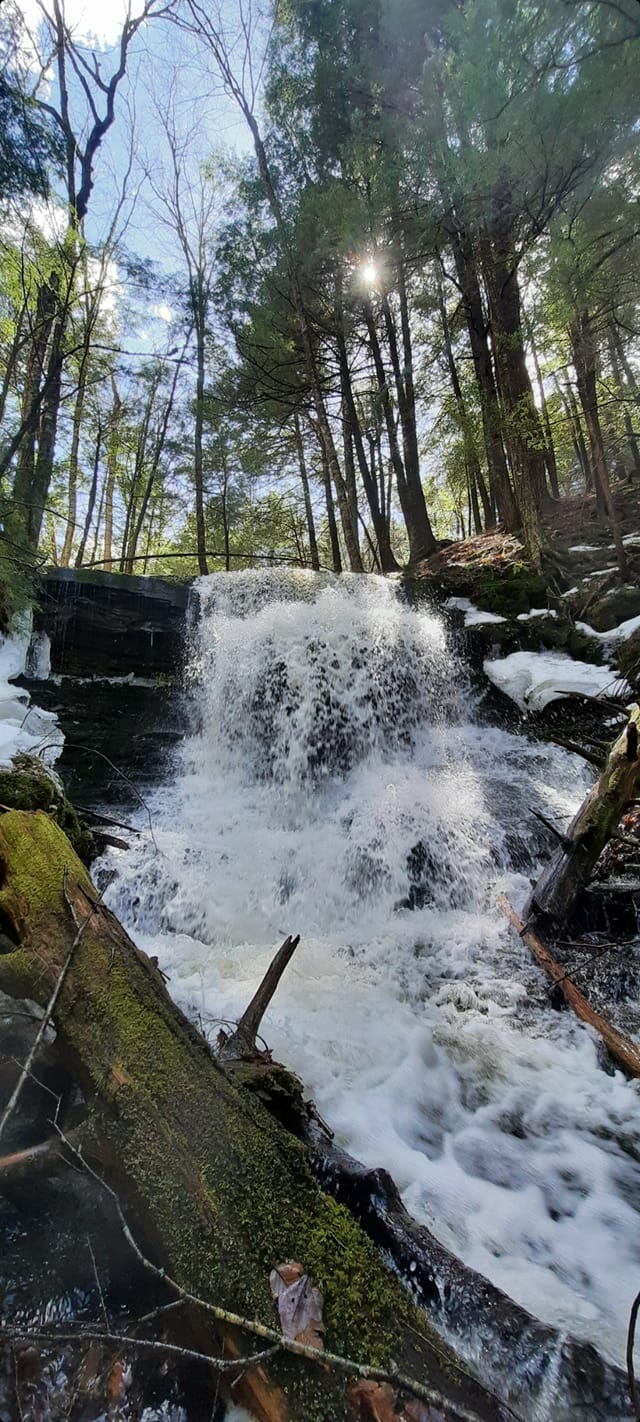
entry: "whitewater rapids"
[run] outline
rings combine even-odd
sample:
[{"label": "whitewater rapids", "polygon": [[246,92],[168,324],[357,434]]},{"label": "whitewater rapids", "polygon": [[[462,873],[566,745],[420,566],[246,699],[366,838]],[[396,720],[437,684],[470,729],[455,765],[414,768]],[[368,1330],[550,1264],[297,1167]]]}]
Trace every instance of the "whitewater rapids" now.
[{"label": "whitewater rapids", "polygon": [[119,871],[108,900],[144,949],[157,955],[175,1000],[214,1038],[220,1021],[239,1017],[283,937],[298,932],[303,938],[261,1029],[275,1056],[298,1072],[341,1143],[362,1162],[390,1170],[410,1211],[453,1251],[541,1319],[593,1342],[612,1362],[623,1362],[626,1326],[640,1275],[640,1135],[637,1085],[603,1071],[595,1039],[570,1013],[551,1009],[546,982],[495,907],[500,890],[521,907],[543,846],[532,807],[562,823],[576,809],[589,774],[573,757],[476,720],[471,690],[439,616],[404,604],[394,583],[385,579],[249,572],[201,579],[197,586],[200,607],[188,666],[196,716],[167,784],[150,799],[155,838],[109,860]]}]

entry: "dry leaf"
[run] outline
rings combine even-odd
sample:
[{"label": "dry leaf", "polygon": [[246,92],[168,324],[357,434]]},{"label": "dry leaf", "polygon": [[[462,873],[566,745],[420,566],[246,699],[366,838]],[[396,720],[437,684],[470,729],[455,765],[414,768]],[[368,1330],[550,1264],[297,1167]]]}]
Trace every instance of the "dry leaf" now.
[{"label": "dry leaf", "polygon": [[406,1417],[407,1422],[445,1422],[445,1418],[443,1413],[433,1408],[428,1404],[416,1399],[411,1399],[404,1407],[403,1417]]},{"label": "dry leaf", "polygon": [[359,1380],[349,1388],[349,1401],[356,1412],[356,1416],[366,1422],[402,1422],[395,1409],[396,1391],[390,1384],[363,1380]]},{"label": "dry leaf", "polygon": [[390,1384],[365,1380],[360,1380],[349,1388],[349,1400],[361,1422],[446,1422],[443,1414],[418,1399],[412,1398],[400,1408],[397,1392]]},{"label": "dry leaf", "polygon": [[277,1303],[282,1331],[285,1336],[312,1347],[322,1348],[324,1327],[322,1314],[323,1298],[321,1291],[313,1285],[312,1281],[298,1262],[288,1262],[273,1269],[269,1277],[270,1286]]}]

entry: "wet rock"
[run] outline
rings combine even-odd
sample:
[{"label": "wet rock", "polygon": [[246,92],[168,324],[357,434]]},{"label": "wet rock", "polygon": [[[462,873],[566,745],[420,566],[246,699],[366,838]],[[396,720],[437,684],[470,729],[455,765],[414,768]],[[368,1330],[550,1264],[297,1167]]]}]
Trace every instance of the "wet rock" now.
[{"label": "wet rock", "polygon": [[635,584],[626,584],[620,587],[612,589],[595,603],[589,614],[590,620],[595,629],[599,631],[609,631],[628,619],[640,615],[640,587]]},{"label": "wet rock", "polygon": [[37,606],[34,613],[34,633],[47,633],[51,643],[51,666],[54,673],[90,676],[121,676],[126,675],[171,677],[179,671],[183,657],[189,589],[189,583],[163,578],[124,575],[95,570],[49,569],[43,577]]},{"label": "wet rock", "polygon": [[617,667],[621,673],[627,679],[635,693],[640,694],[640,628],[618,647],[614,659]]}]

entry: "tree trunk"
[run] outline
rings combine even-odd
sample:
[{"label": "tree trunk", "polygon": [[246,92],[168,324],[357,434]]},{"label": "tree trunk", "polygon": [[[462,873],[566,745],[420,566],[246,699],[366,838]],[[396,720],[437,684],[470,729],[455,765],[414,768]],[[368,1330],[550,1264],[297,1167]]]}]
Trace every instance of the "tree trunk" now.
[{"label": "tree trunk", "polygon": [[195,497],[196,535],[199,574],[205,575],[209,572],[206,551],[206,536],[204,502],[203,444],[205,370],[206,303],[202,273],[197,273],[197,289],[192,298],[192,311],[196,336],[196,390],[194,440],[194,475]]},{"label": "tree trunk", "polygon": [[454,257],[465,313],[480,402],[483,432],[493,502],[506,531],[513,532],[519,527],[519,515],[511,484],[501,433],[501,415],[483,309],[481,292],[472,244],[466,233],[457,227],[452,235]]},{"label": "tree trunk", "polygon": [[[633,469],[636,476],[640,476],[640,450],[625,396],[626,392],[619,352],[621,345],[619,334],[614,327],[609,326],[609,346],[610,356],[614,377],[623,401],[623,419],[625,431],[633,465]],[[629,386],[627,381],[628,393],[633,397],[633,388]],[[637,391],[635,398],[637,402]]]},{"label": "tree trunk", "polygon": [[95,447],[94,463],[85,521],[75,561],[76,568],[82,567],[86,546],[94,511],[97,490],[102,432],[99,417],[98,420]]},{"label": "tree trunk", "polygon": [[384,415],[391,462],[396,478],[396,484],[408,536],[410,553],[410,563],[415,564],[429,556],[432,551],[431,543],[428,537],[426,543],[413,504],[406,480],[404,466],[397,436],[397,431],[381,349],[370,303],[365,304],[365,316],[378,387]]},{"label": "tree trunk", "polygon": [[342,562],[332,491],[330,471],[325,449],[321,444],[321,452],[324,488],[332,557],[333,570],[337,574],[342,573]]},{"label": "tree trunk", "polygon": [[546,439],[544,455],[552,498],[558,500],[560,497],[557,467],[553,437],[547,402],[544,389],[544,383],[532,326],[528,322],[528,336],[535,370],[540,402],[541,413]]},{"label": "tree trunk", "polygon": [[303,492],[311,561],[311,566],[314,571],[319,571],[320,566],[315,527],[305,455],[300,422],[298,412],[294,410],[294,430],[299,469]]},{"label": "tree trunk", "polygon": [[112,568],[113,507],[118,465],[119,443],[119,425],[122,403],[114,378],[112,377],[113,402],[109,425],[109,433],[107,449],[107,476],[105,485],[104,498],[105,525],[103,558],[104,566],[108,571]]},{"label": "tree trunk", "polygon": [[[387,295],[382,297],[382,308],[396,391],[403,442],[403,459],[406,495],[420,548],[424,551],[419,555],[426,558],[438,550],[428,514],[421,481],[415,410],[415,399],[412,381],[409,395],[400,360],[395,323]],[[406,340],[410,340],[407,316]]]},{"label": "tree trunk", "polygon": [[640,726],[640,710],[636,707],[632,712],[628,725],[612,746],[605,766],[596,784],[588,794],[569,827],[563,845],[558,849],[534,887],[526,916],[538,912],[557,922],[563,922],[569,915],[579,892],[587,883],[598,858],[616,828],[624,811],[640,791],[640,759],[638,753],[638,733]]},{"label": "tree trunk", "polygon": [[345,481],[352,534],[361,557],[359,541],[358,518],[358,502],[352,432],[347,404],[343,391],[341,418],[342,422]]},{"label": "tree trunk", "polygon": [[39,288],[33,325],[33,335],[27,359],[21,408],[21,421],[22,437],[18,445],[16,469],[13,488],[13,505],[10,518],[11,533],[20,541],[29,542],[29,527],[36,454],[37,430],[42,393],[46,388],[43,384],[47,352],[54,323],[56,306],[56,294],[51,283],[47,282]]},{"label": "tree trunk", "polygon": [[[482,475],[475,441],[470,425],[453,349],[450,327],[441,282],[438,282],[438,303],[448,367],[462,433],[472,501],[479,493],[483,503],[484,525],[486,530],[494,528],[496,521],[495,513],[490,495]],[[483,531],[481,527],[475,531]]]},{"label": "tree trunk", "polygon": [[344,333],[338,321],[337,343],[340,368],[342,395],[345,402],[357,459],[376,537],[381,568],[383,572],[395,572],[399,567],[391,548],[388,522],[380,505],[375,475],[370,468],[366,458],[359,419],[354,397]]},{"label": "tree trunk", "polygon": [[[282,1337],[268,1277],[277,1266],[296,1259],[322,1292],[326,1349],[337,1355],[397,1370],[437,1393],[428,1402],[455,1421],[463,1417],[506,1422],[507,1411],[476,1382],[388,1268],[347,1210],[322,1193],[312,1177],[305,1149],[224,1066],[172,1002],[156,965],[136,948],[112,914],[97,899],[93,885],[61,830],[45,813],[10,811],[0,821],[3,929],[16,948],[0,956],[0,987],[12,995],[49,1005],[57,1036],[90,1108],[83,1149],[115,1185],[121,1200],[131,1200],[172,1295],[205,1300],[209,1312],[192,1305],[191,1316],[201,1349],[219,1357],[221,1341],[228,1356],[248,1355],[266,1346],[254,1332],[262,1327]],[[232,1395],[264,1422],[343,1422],[351,1416],[350,1387],[355,1371],[297,1356],[281,1346],[258,1366],[243,1365]]]},{"label": "tree trunk", "polygon": [[621,577],[627,577],[628,565],[614,501],[611,491],[603,438],[599,417],[597,394],[596,353],[591,320],[588,311],[584,310],[577,314],[569,329],[579,396],[585,418],[590,444],[598,505],[602,508],[608,519],[615,547],[618,565]]},{"label": "tree trunk", "polygon": [[562,403],[571,432],[571,438],[577,463],[583,474],[587,490],[593,490],[593,477],[577,405],[574,393],[570,385],[563,386],[555,373],[554,382]]},{"label": "tree trunk", "polygon": [[522,323],[520,294],[515,253],[510,231],[496,221],[491,240],[484,243],[483,264],[489,296],[492,332],[500,387],[505,408],[506,434],[511,457],[516,497],[520,511],[523,532],[528,551],[535,565],[540,566],[543,539],[541,512],[546,497],[544,441],[527,368]]},{"label": "tree trunk", "polygon": [[38,546],[42,524],[42,519],[53,474],[58,417],[60,404],[64,354],[63,350],[67,324],[67,311],[64,306],[57,314],[54,322],[46,376],[47,391],[42,403],[38,433],[38,445],[33,477],[30,505],[28,531],[30,545],[35,550]]},{"label": "tree trunk", "polygon": [[72,548],[76,527],[77,497],[77,487],[79,467],[79,450],[84,412],[88,363],[88,348],[84,349],[81,358],[72,427],[72,437],[69,460],[67,502],[67,525],[60,560],[61,566],[68,567],[70,563]]}]

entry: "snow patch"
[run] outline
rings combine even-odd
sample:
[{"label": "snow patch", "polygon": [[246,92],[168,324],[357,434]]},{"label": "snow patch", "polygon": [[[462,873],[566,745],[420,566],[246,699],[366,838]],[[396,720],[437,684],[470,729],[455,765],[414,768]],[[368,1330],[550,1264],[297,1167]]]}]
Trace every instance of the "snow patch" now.
[{"label": "snow patch", "polygon": [[55,715],[30,704],[29,692],[13,685],[13,679],[24,672],[30,640],[30,619],[17,624],[13,634],[0,640],[0,761],[6,765],[17,752],[41,754],[44,762],[51,766],[61,753],[64,739]]},{"label": "snow patch", "polygon": [[517,616],[517,621],[522,622],[541,617],[557,618],[557,611],[552,609],[542,608],[535,608],[526,613],[522,613]]},{"label": "snow patch", "polygon": [[568,692],[583,692],[592,696],[614,692],[625,694],[631,692],[628,684],[609,666],[598,666],[574,660],[566,654],[555,652],[532,652],[520,651],[498,660],[485,659],[483,669],[491,681],[523,710],[542,710],[553,700]]},{"label": "snow patch", "polygon": [[488,624],[504,623],[507,619],[503,616],[479,609],[467,598],[459,597],[450,597],[444,606],[465,612],[464,626],[469,627]]}]

